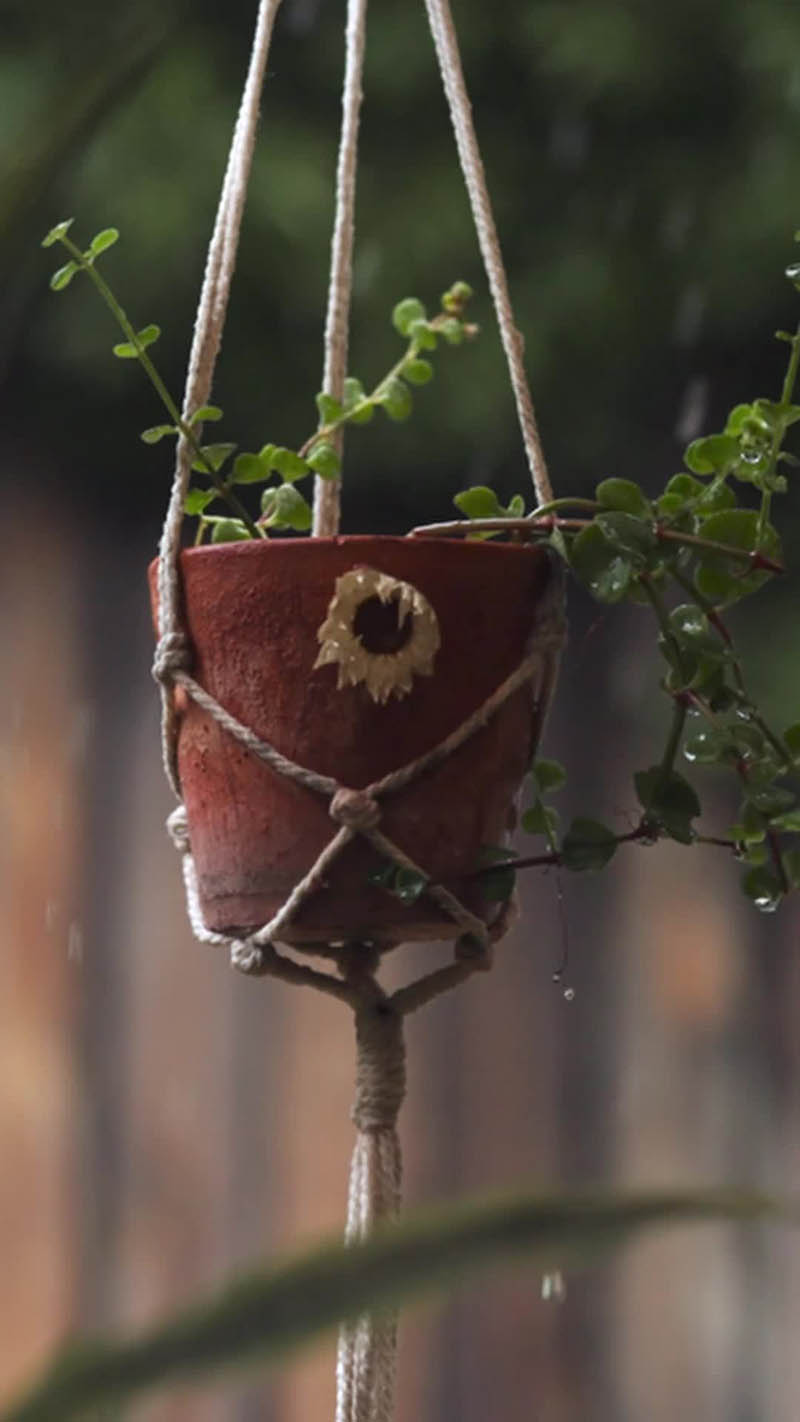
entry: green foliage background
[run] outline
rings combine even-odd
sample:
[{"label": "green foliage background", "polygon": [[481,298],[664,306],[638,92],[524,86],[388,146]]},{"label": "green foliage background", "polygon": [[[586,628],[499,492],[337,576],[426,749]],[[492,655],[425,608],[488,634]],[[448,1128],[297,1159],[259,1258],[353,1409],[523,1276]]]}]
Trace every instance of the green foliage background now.
[{"label": "green foliage background", "polygon": [[[798,218],[795,175],[800,102],[800,17],[782,3],[545,3],[463,3],[456,7],[467,72],[546,444],[557,487],[577,490],[611,473],[661,482],[679,452],[673,430],[697,381],[707,382],[712,427],[724,407],[774,385],[781,362],[768,337],[793,303],[780,277]],[[108,317],[81,289],[56,302],[49,295],[37,237],[55,220],[74,213],[87,232],[112,223],[124,233],[108,270],[136,323],[157,320],[165,330],[159,357],[179,389],[210,224],[248,48],[252,5],[140,5],[134,18],[119,7],[12,7],[0,69],[7,113],[2,139],[5,350],[12,432],[46,467],[77,508],[154,522],[166,485],[168,454],[142,451],[136,434],[159,414],[135,373],[111,361]],[[451,494],[466,482],[496,482],[502,495],[525,482],[523,460],[422,7],[387,0],[371,14],[359,194],[352,370],[368,380],[386,366],[395,347],[386,312],[405,293],[434,298],[456,276],[473,282],[485,338],[442,370],[409,429],[365,432],[349,444],[346,520],[349,528],[395,528],[449,511]],[[310,429],[319,374],[339,96],[343,7],[327,0],[288,0],[278,22],[263,107],[262,133],[216,397],[245,448],[265,439],[291,443]]]}]

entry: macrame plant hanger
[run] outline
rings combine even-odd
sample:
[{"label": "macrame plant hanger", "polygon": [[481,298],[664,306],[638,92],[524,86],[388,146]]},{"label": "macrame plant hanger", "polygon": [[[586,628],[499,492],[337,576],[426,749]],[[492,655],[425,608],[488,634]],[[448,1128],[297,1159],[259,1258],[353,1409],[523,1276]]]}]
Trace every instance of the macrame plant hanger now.
[{"label": "macrame plant hanger", "polygon": [[[547,707],[564,630],[557,583],[538,611],[527,650],[517,669],[437,747],[363,789],[352,789],[291,761],[225,710],[192,676],[192,651],[182,623],[179,563],[181,528],[193,454],[183,436],[178,440],[175,474],[159,549],[158,586],[159,636],[153,671],[161,689],[163,757],[166,775],[179,803],[167,822],[174,844],[181,851],[189,919],[196,938],[228,948],[232,966],[243,972],[316,988],[346,1003],[354,1013],[357,1048],[356,1095],[353,1110],[356,1140],[350,1175],[346,1241],[364,1239],[378,1220],[395,1217],[400,1207],[401,1159],[396,1124],[405,1091],[403,1017],[490,965],[491,945],[508,927],[508,910],[490,928],[441,885],[428,882],[426,891],[458,927],[454,962],[389,995],[375,979],[382,949],[362,942],[327,946],[337,973],[321,971],[278,951],[282,933],[302,903],[320,887],[331,864],[353,837],[361,836],[395,865],[425,876],[422,868],[380,830],[381,801],[445,759],[480,729],[515,691],[530,682],[539,717]],[[212,931],[204,924],[178,772],[175,691],[179,687],[232,736],[276,771],[326,799],[337,832],[270,922],[242,939]],[[267,56],[279,0],[260,0],[252,53],[208,253],[191,348],[182,413],[186,422],[208,401],[226,313],[254,147]],[[448,0],[424,0],[507,363],[525,450],[539,504],[553,498],[524,369],[522,339],[515,325]],[[348,0],[345,71],[325,339],[323,390],[341,401],[346,373],[352,273],[358,125],[361,99],[367,0]],[[396,1320],[386,1313],[343,1325],[338,1351],[336,1422],[388,1422],[392,1415],[396,1336]],[[334,536],[339,530],[339,481],[315,480],[313,536]]]}]

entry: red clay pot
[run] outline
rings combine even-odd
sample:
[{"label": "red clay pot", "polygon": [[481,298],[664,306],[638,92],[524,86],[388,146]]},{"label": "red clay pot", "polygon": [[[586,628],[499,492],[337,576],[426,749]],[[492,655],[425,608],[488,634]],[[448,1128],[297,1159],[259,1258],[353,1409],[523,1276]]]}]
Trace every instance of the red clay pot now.
[{"label": "red clay pot", "polygon": [[[186,627],[195,653],[193,675],[227,710],[293,760],[357,789],[416,758],[447,736],[515,669],[524,654],[536,608],[552,577],[549,556],[538,548],[448,540],[350,536],[341,538],[244,542],[186,550],[181,555]],[[270,920],[337,830],[324,798],[280,776],[220,729],[210,717],[179,693],[178,762],[205,921],[214,931],[249,931]],[[462,878],[478,866],[481,845],[501,843],[514,820],[514,798],[531,760],[540,720],[529,683],[510,697],[485,727],[435,769],[382,800],[381,829],[434,878],[451,888],[469,908],[489,921],[498,908],[483,898],[479,881]],[[319,651],[317,636],[340,574],[363,565],[413,584],[432,603],[442,635],[433,676],[416,676],[410,694],[376,705],[362,684],[338,689],[336,666],[313,667]],[[459,932],[450,919],[424,897],[410,907],[368,881],[379,860],[370,845],[358,840],[347,847],[329,875],[328,886],[304,904],[283,941],[299,944],[353,939],[377,941],[451,938]],[[153,596],[157,566],[149,569]]]}]

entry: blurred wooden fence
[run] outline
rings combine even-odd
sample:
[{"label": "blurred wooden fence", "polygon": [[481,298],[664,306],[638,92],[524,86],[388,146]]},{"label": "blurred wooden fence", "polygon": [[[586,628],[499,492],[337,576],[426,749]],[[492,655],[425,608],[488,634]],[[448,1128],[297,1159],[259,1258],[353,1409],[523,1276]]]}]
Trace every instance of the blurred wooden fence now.
[{"label": "blurred wooden fence", "polygon": [[[170,803],[160,770],[144,581],[145,548],[115,545],[47,523],[28,503],[16,510],[0,564],[0,1344],[0,1398],[10,1395],[69,1330],[134,1328],[208,1288],[229,1272],[341,1229],[349,1151],[353,1053],[350,1022],[338,1005],[273,983],[241,980],[214,951],[194,944],[185,925],[178,862],[162,827]],[[410,1204],[527,1182],[657,1184],[738,1182],[792,1190],[800,1154],[800,961],[795,908],[766,923],[740,905],[729,864],[664,847],[629,851],[603,880],[572,878],[564,884],[573,1002],[551,981],[563,947],[554,881],[528,878],[523,920],[498,953],[495,969],[410,1023],[409,1095],[402,1122]],[[795,1422],[800,1412],[800,1364],[794,1338],[800,1300],[800,1248],[792,1239],[717,1228],[648,1241],[621,1259],[568,1279],[564,1303],[543,1302],[536,1272],[526,1267],[411,1313],[402,1329],[398,1422],[671,1422],[683,1414],[712,1422]],[[636,726],[645,667],[607,642],[570,660],[548,744],[608,806],[628,804],[625,778],[643,733]],[[322,1422],[333,1415],[333,1340],[263,1379],[183,1390],[132,1409],[145,1422]],[[397,954],[390,972],[409,976],[444,950],[421,945]]]}]

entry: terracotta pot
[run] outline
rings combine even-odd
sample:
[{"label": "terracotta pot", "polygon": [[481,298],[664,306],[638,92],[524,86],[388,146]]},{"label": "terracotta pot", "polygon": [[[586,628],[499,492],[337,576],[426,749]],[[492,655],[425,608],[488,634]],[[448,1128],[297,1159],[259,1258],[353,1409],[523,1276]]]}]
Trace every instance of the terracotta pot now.
[{"label": "terracotta pot", "polygon": [[[234,543],[188,550],[181,554],[186,626],[195,654],[193,675],[232,714],[294,761],[358,789],[418,757],[458,727],[519,664],[529,640],[533,619],[553,576],[548,554],[538,548],[461,541],[354,536],[337,538]],[[205,922],[218,932],[251,930],[270,920],[337,830],[324,798],[273,772],[179,692],[178,762]],[[484,900],[479,880],[463,878],[478,866],[481,845],[502,843],[515,818],[514,797],[529,765],[541,719],[530,682],[511,696],[485,727],[436,768],[382,800],[381,830],[488,923],[498,907]],[[365,565],[412,584],[435,610],[441,637],[432,675],[415,675],[410,694],[376,704],[362,684],[337,689],[337,666],[314,666],[320,650],[318,635],[340,575]],[[284,941],[298,944],[353,939],[377,941],[451,938],[458,932],[451,920],[424,897],[409,907],[368,880],[380,862],[368,843],[351,842],[330,872],[328,886],[303,905]],[[156,564],[149,571],[154,596]]]}]

